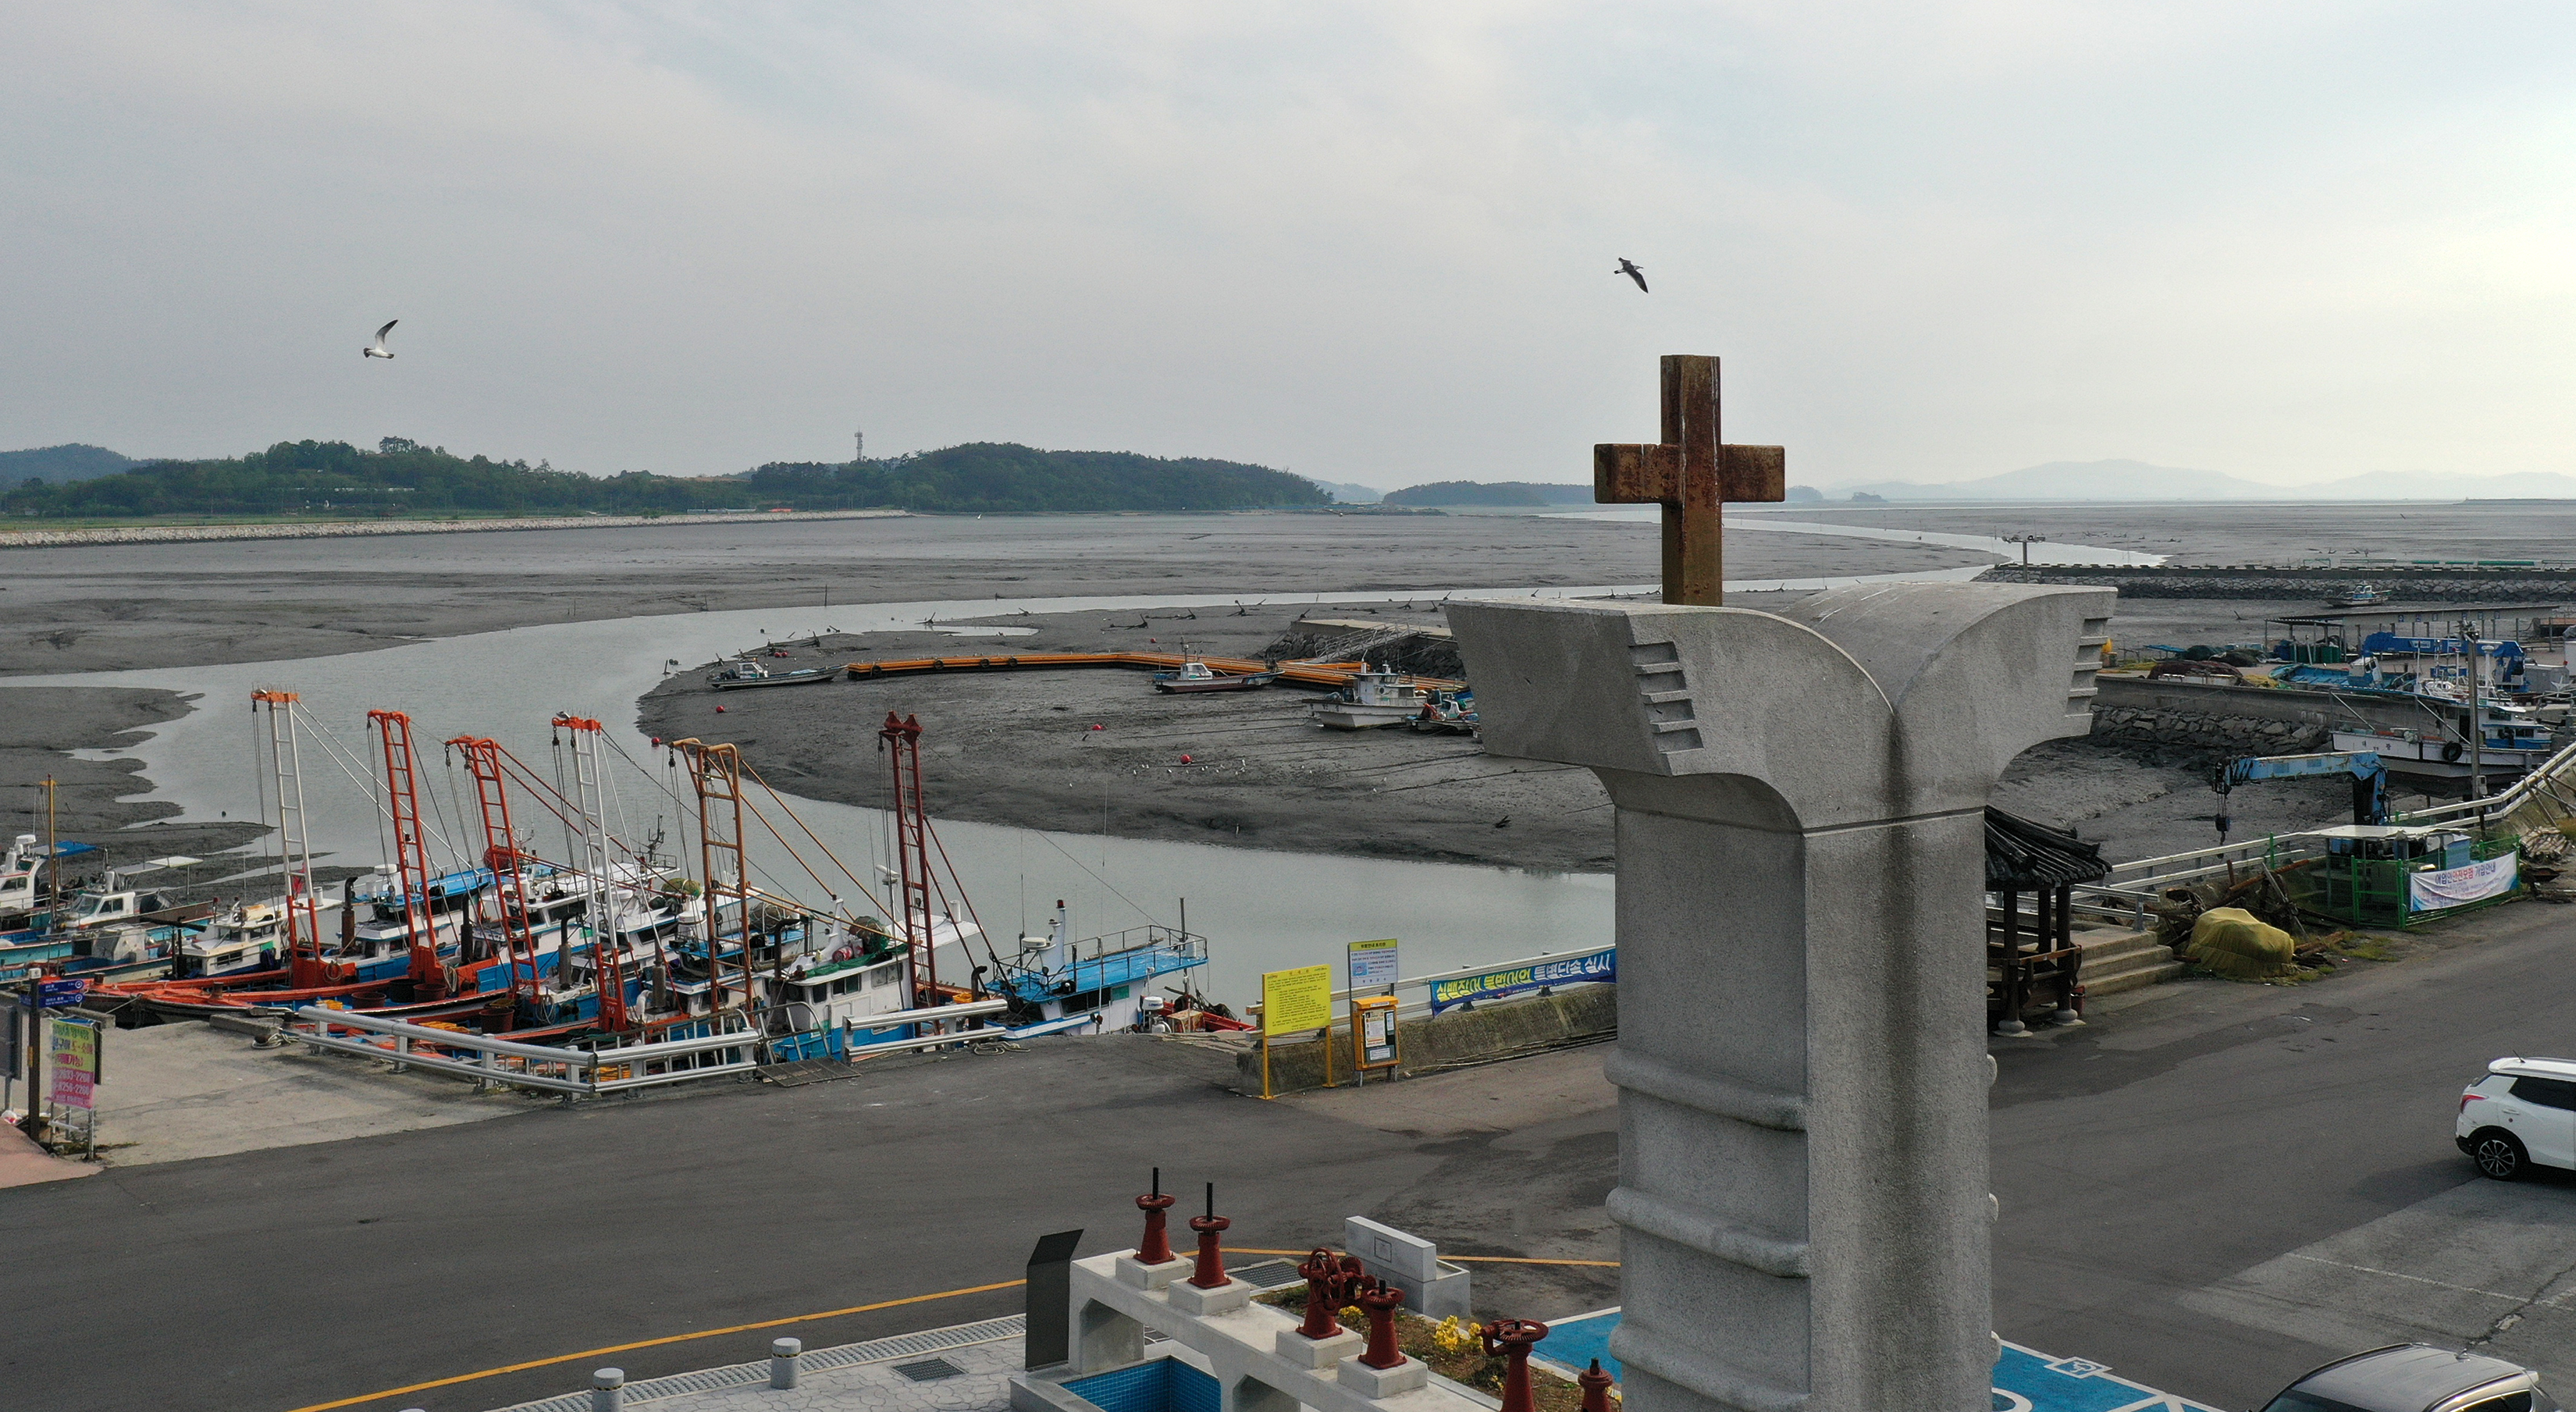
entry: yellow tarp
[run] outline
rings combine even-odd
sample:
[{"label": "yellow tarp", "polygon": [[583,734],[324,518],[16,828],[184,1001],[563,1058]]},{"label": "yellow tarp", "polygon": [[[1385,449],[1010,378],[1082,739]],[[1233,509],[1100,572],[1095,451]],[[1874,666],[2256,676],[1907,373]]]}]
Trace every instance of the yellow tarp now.
[{"label": "yellow tarp", "polygon": [[2286,977],[2296,974],[2294,939],[2285,931],[2264,922],[2240,907],[2210,909],[2196,920],[2185,958],[2223,977],[2236,980],[2260,980]]}]

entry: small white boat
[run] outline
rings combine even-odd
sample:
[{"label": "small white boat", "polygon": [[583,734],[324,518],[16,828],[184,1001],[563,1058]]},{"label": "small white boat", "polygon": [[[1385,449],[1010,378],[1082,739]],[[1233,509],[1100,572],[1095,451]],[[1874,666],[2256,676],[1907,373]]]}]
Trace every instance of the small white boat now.
[{"label": "small white boat", "polygon": [[[2334,750],[2376,752],[2392,771],[2403,774],[2458,779],[2471,775],[2471,754],[2464,721],[2445,729],[2423,730],[2390,726],[2374,730],[2338,729],[2331,734]],[[2487,705],[2477,762],[2492,788],[2523,776],[2555,753],[2550,730],[2524,710],[2512,706]]]},{"label": "small white boat", "polygon": [[1412,720],[1421,712],[1425,693],[1410,684],[1406,676],[1383,666],[1362,669],[1344,688],[1309,705],[1309,719],[1317,725],[1342,729],[1366,729],[1399,724]]}]

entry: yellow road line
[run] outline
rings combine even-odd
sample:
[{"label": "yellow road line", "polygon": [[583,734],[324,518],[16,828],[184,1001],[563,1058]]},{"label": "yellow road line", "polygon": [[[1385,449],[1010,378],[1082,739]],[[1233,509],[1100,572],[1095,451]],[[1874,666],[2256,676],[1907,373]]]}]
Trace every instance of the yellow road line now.
[{"label": "yellow road line", "polygon": [[1018,1287],[1026,1280],[1014,1280],[878,1302],[840,1309],[668,1336],[586,1350],[408,1385],[375,1393],[300,1407],[290,1412],[324,1412],[501,1375],[632,1350],[856,1314]]}]

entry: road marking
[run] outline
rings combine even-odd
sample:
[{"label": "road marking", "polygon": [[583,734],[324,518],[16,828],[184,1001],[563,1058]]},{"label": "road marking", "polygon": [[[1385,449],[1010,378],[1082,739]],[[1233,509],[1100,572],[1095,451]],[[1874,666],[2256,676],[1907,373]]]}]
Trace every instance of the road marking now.
[{"label": "road marking", "polygon": [[838,1309],[668,1336],[591,1349],[408,1385],[376,1393],[299,1407],[289,1412],[324,1412],[501,1375],[632,1350],[838,1317],[1024,1286],[1026,1280],[1013,1280]]},{"label": "road marking", "polygon": [[2534,1302],[2537,1297],[2519,1295],[2453,1284],[2424,1277],[2311,1256],[2291,1251],[2287,1258],[2297,1259],[2362,1273],[2367,1273],[2420,1283],[2453,1291],[2506,1300],[2519,1304]]}]

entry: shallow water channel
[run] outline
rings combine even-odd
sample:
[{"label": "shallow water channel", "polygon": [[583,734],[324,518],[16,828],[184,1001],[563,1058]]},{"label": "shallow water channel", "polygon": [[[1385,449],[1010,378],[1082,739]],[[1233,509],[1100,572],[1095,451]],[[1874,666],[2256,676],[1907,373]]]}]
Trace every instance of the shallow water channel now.
[{"label": "shallow water channel", "polygon": [[[473,803],[470,777],[442,763],[439,742],[463,734],[490,735],[548,779],[555,769],[548,722],[557,711],[598,718],[645,775],[611,759],[612,829],[639,841],[660,826],[693,875],[695,827],[683,835],[676,797],[688,784],[635,727],[637,698],[663,680],[669,660],[691,667],[735,651],[818,632],[919,631],[925,622],[1079,611],[1233,607],[1240,597],[1209,595],[967,600],[744,610],[525,627],[366,652],[276,662],[17,678],[14,685],[163,688],[194,696],[194,711],[112,758],[140,758],[152,797],[182,806],[181,820],[263,818],[249,694],[264,687],[292,691],[358,772],[372,779],[382,764],[364,715],[372,707],[409,712],[422,765],[423,806],[443,839],[458,842]],[[1008,955],[1019,931],[1042,932],[1056,898],[1069,902],[1077,938],[1178,919],[1186,897],[1189,927],[1212,938],[1207,991],[1236,1006],[1256,998],[1260,971],[1342,960],[1346,941],[1399,937],[1407,975],[1601,944],[1612,937],[1613,880],[1608,876],[1393,861],[1118,838],[1114,814],[1101,834],[1067,834],[947,821],[937,831],[984,925]],[[378,806],[309,728],[301,744],[305,796],[317,857],[361,868],[385,859]],[[863,879],[883,855],[886,826],[882,811],[797,798],[795,812]],[[757,823],[746,825],[757,883],[819,904],[825,891]],[[1552,590],[1460,590],[1449,597],[1512,600],[1645,592],[1629,587]],[[513,813],[538,853],[561,857],[552,817],[531,805]],[[1384,591],[1267,598],[1273,604],[1385,601]],[[925,793],[936,818],[940,789],[935,758],[925,762]],[[784,819],[775,821],[819,867],[813,848]],[[1367,819],[1354,816],[1351,835],[1365,843]]]}]

